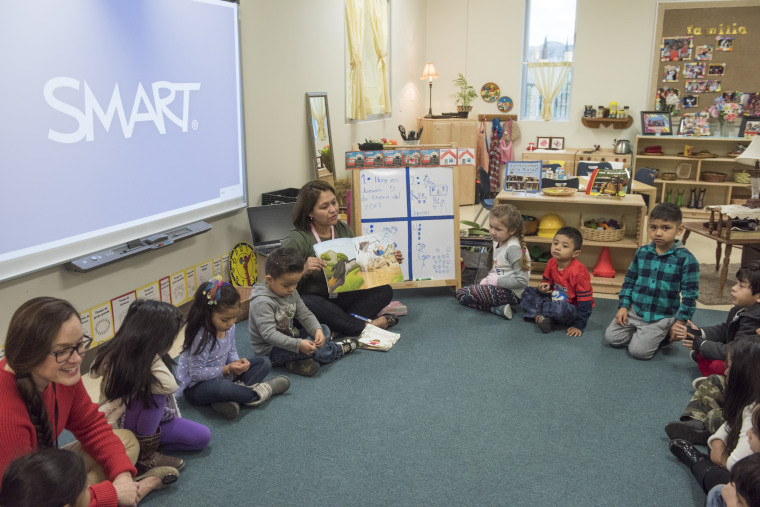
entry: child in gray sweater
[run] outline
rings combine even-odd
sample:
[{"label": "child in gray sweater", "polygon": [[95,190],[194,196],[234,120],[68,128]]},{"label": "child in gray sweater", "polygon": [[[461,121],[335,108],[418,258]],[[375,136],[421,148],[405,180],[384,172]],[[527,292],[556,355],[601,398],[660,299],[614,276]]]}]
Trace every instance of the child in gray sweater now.
[{"label": "child in gray sweater", "polygon": [[[249,318],[249,330],[252,344],[255,354],[269,357],[273,366],[284,366],[290,372],[305,376],[312,376],[319,370],[320,364],[329,363],[356,349],[359,343],[353,338],[345,338],[339,341],[330,341],[330,331],[328,327],[319,323],[313,314],[305,305],[295,289],[303,273],[304,260],[298,252],[289,248],[279,248],[268,256],[265,267],[266,285],[258,285],[254,287],[251,296]],[[300,326],[296,326],[294,318]]]}]

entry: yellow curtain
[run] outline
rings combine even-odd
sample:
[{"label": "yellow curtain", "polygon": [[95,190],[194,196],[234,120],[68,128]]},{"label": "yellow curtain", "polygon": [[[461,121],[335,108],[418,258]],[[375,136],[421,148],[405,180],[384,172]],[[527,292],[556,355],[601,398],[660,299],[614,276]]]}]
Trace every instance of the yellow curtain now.
[{"label": "yellow curtain", "polygon": [[370,18],[375,52],[377,56],[377,71],[376,75],[379,103],[383,112],[387,114],[391,112],[390,95],[388,87],[388,79],[387,58],[388,54],[387,45],[387,39],[386,35],[388,31],[387,22],[388,24],[387,15],[388,5],[387,0],[370,0]]},{"label": "yellow curtain", "polygon": [[312,115],[318,126],[317,139],[323,141],[327,138],[326,134],[325,117],[326,119],[325,104],[325,100],[320,97],[316,98],[310,98],[310,104]]},{"label": "yellow curtain", "polygon": [[552,104],[562,87],[572,66],[572,62],[531,62],[526,65],[543,100],[541,111],[541,119],[548,121],[552,119]]},{"label": "yellow curtain", "polygon": [[346,29],[349,49],[350,63],[350,77],[351,109],[348,113],[349,118],[364,120],[367,116],[368,104],[365,103],[364,93],[364,84],[362,70],[361,54],[363,42],[364,22],[364,9],[363,0],[345,0],[346,22]]}]

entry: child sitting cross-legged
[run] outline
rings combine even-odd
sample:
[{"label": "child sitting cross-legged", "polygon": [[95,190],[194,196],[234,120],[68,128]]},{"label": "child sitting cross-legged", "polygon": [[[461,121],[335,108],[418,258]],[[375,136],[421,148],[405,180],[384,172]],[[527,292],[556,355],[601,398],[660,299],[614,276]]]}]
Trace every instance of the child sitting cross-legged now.
[{"label": "child sitting cross-legged", "polygon": [[[279,248],[268,256],[265,267],[266,285],[257,285],[252,289],[249,318],[249,332],[254,351],[257,356],[267,356],[273,366],[284,366],[290,372],[305,376],[313,376],[319,369],[321,364],[329,363],[356,349],[358,345],[356,338],[345,338],[339,341],[330,341],[330,329],[325,325],[321,325],[301,299],[296,289],[304,268],[304,259],[296,250],[289,248]],[[294,318],[300,325],[301,329],[294,324]]]},{"label": "child sitting cross-legged", "polygon": [[518,307],[524,289],[528,286],[530,273],[530,262],[526,253],[526,248],[523,237],[523,220],[520,211],[512,205],[499,205],[491,209],[489,216],[489,231],[494,244],[492,270],[479,284],[463,287],[457,291],[456,296],[460,303],[469,307],[490,312],[508,319],[512,319],[512,307]]},{"label": "child sitting cross-legged", "polygon": [[683,341],[683,345],[691,350],[690,356],[697,364],[702,375],[707,376],[714,374],[723,375],[726,368],[725,362],[727,345],[735,340],[756,336],[756,331],[760,326],[760,261],[752,261],[740,267],[736,274],[737,282],[731,289],[731,300],[735,306],[730,310],[724,323],[709,327],[699,328],[688,320],[688,328],[679,324],[675,324],[676,332],[686,332],[687,336]]},{"label": "child sitting cross-legged", "polygon": [[648,226],[648,233],[652,242],[638,249],[626,274],[619,296],[619,308],[614,319],[605,332],[605,340],[614,347],[627,346],[632,357],[643,360],[651,359],[660,347],[686,338],[685,326],[674,326],[674,324],[685,324],[694,314],[698,295],[699,265],[697,259],[675,238],[684,231],[681,209],[673,203],[663,202],[656,205],[651,211]]},{"label": "child sitting cross-legged", "polygon": [[581,254],[582,237],[579,231],[572,227],[562,227],[556,233],[551,244],[551,256],[543,275],[542,283],[537,288],[527,287],[523,293],[522,305],[525,320],[535,321],[543,333],[550,332],[554,324],[568,326],[567,336],[580,336],[588,321],[594,304],[588,269],[576,258]]}]

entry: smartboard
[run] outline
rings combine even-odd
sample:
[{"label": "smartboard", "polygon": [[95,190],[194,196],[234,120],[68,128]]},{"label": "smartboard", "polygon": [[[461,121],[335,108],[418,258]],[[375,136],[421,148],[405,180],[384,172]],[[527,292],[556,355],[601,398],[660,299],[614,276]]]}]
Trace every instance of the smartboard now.
[{"label": "smartboard", "polygon": [[355,213],[360,223],[358,230],[361,234],[384,232],[390,233],[397,247],[404,255],[402,269],[406,282],[402,282],[398,287],[453,285],[458,287],[460,283],[459,258],[459,215],[456,189],[457,185],[454,167],[420,167],[357,169],[354,175],[354,194],[358,201]]}]

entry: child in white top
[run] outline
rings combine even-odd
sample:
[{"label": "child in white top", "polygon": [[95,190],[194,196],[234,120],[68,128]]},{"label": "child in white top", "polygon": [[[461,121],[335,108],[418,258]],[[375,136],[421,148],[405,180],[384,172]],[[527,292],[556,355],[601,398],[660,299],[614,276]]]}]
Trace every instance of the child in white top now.
[{"label": "child in white top", "polygon": [[508,319],[512,319],[512,306],[519,306],[523,290],[529,285],[530,261],[527,255],[527,249],[523,237],[523,223],[522,214],[514,205],[496,205],[489,213],[489,231],[493,241],[493,265],[489,274],[477,285],[463,287],[457,291],[456,296],[460,303],[469,307],[490,312]]}]

